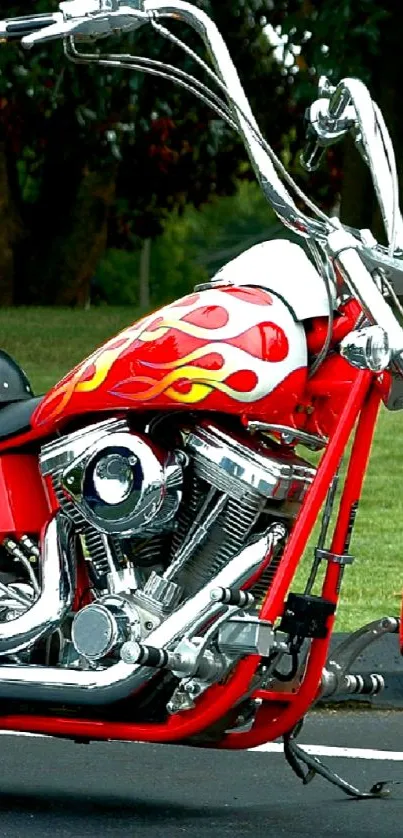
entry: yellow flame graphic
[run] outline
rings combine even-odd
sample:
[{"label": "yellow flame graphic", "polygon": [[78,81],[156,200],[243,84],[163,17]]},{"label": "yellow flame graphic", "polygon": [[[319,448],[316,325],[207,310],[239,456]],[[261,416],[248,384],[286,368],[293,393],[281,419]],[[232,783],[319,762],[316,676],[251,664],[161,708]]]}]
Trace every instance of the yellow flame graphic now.
[{"label": "yellow flame graphic", "polygon": [[[159,381],[147,376],[136,376],[131,384],[148,383],[150,388],[137,392],[125,392],[125,397],[132,401],[147,401],[163,393],[173,400],[187,404],[194,404],[203,400],[214,390],[218,390],[240,402],[247,403],[265,397],[273,388],[273,378],[267,376],[267,362],[251,355],[245,351],[229,344],[211,343],[207,346],[199,348],[181,359],[159,364],[150,363],[144,364],[151,368],[171,371]],[[255,373],[256,384],[246,392],[233,388],[225,381],[235,371],[243,371]],[[208,356],[213,353],[219,354],[223,362],[220,369],[211,369],[189,365],[193,362]],[[190,385],[188,393],[173,387],[177,382],[183,382]],[[284,362],[278,362],[275,367],[279,369],[279,382],[284,374]]]},{"label": "yellow flame graphic", "polygon": [[[74,392],[87,393],[94,391],[104,383],[115,361],[137,341],[148,343],[160,340],[171,330],[176,330],[185,335],[210,341],[213,336],[214,341],[178,360],[157,365],[147,364],[147,366],[170,371],[161,381],[149,377],[133,375],[132,384],[148,384],[149,388],[142,392],[124,394],[126,398],[135,401],[149,400],[163,393],[178,402],[194,404],[206,398],[214,388],[241,402],[250,402],[263,397],[273,388],[273,382],[263,384],[267,369],[267,363],[235,347],[222,342],[239,336],[256,324],[256,306],[218,289],[206,291],[196,300],[192,296],[148,316],[123,331],[93,353],[71,373],[63,379],[51,394],[50,403],[58,401],[52,413],[57,414],[63,411]],[[182,319],[186,315],[210,306],[221,307],[227,312],[228,318],[226,324],[217,328],[197,326]],[[235,390],[225,383],[225,379],[237,370],[254,371],[258,382],[248,393]],[[207,369],[189,364],[217,351],[223,358],[223,366],[217,370]],[[190,385],[188,393],[173,385],[181,381]],[[272,300],[268,296],[268,305],[272,306]],[[117,391],[115,395],[124,395]]]}]

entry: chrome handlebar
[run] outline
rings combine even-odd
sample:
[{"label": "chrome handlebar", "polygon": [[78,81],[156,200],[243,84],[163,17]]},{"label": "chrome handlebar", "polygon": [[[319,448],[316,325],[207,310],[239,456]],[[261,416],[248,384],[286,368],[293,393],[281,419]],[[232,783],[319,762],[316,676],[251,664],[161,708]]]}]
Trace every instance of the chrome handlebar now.
[{"label": "chrome handlebar", "polygon": [[319,80],[319,97],[310,107],[307,114],[308,127],[307,136],[308,144],[302,155],[303,164],[309,172],[316,168],[326,147],[336,142],[349,132],[353,135],[358,149],[369,167],[380,208],[389,244],[389,252],[391,256],[397,248],[403,249],[403,222],[399,208],[397,172],[393,146],[380,110],[373,101],[365,85],[357,79],[345,78],[336,87],[332,87],[324,77]]},{"label": "chrome handlebar", "polygon": [[21,17],[0,21],[0,39],[10,40],[14,38],[19,39],[36,31],[40,32],[49,26],[63,22],[63,15],[60,13],[52,14],[40,14],[32,16]]},{"label": "chrome handlebar", "polygon": [[184,0],[66,0],[59,5],[60,11],[54,15],[34,16],[0,21],[0,38],[15,37],[19,27],[22,45],[29,48],[38,43],[58,39],[93,40],[126,31],[132,31],[147,23],[164,18],[178,19],[190,25],[202,37],[218,75],[227,93],[230,108],[265,196],[282,222],[300,236],[319,242],[329,258],[341,266],[348,288],[362,303],[371,321],[381,326],[387,333],[397,361],[403,360],[403,331],[370,273],[381,268],[396,285],[396,278],[403,288],[403,260],[394,254],[395,245],[403,247],[403,225],[397,203],[393,167],[393,150],[379,110],[372,101],[364,85],[353,79],[344,80],[338,88],[325,91],[316,107],[316,118],[312,122],[318,144],[334,142],[340,132],[354,129],[374,177],[375,188],[381,205],[390,244],[388,251],[376,244],[369,245],[359,231],[346,231],[337,219],[328,218],[318,209],[314,218],[305,215],[297,206],[280,179],[242,87],[238,74],[225,43],[216,26],[206,13]]}]

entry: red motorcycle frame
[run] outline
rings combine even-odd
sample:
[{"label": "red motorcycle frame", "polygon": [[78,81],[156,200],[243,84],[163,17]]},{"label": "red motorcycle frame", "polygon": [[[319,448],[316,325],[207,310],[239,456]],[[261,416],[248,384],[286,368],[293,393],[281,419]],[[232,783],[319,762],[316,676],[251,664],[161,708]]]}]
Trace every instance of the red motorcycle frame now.
[{"label": "red motorcycle frame", "polygon": [[[382,115],[363,84],[348,77],[335,86],[321,78],[317,98],[308,112],[309,131],[302,162],[312,172],[326,147],[351,132],[370,170],[387,235],[388,248],[381,247],[367,231],[346,229],[336,218],[329,218],[301,192],[261,134],[222,36],[205,12],[184,0],[129,0],[107,3],[63,2],[58,13],[0,21],[0,37],[20,38],[24,46],[62,38],[66,57],[74,63],[147,72],[169,78],[193,91],[241,136],[264,195],[286,227],[306,240],[316,269],[299,248],[293,256],[290,243],[273,257],[267,242],[248,252],[246,260],[227,266],[206,286],[128,328],[68,374],[38,405],[27,405],[24,434],[13,431],[0,444],[0,536],[45,542],[50,528],[57,532],[58,490],[67,488],[40,474],[38,456],[43,444],[71,432],[76,440],[91,422],[112,418],[173,414],[186,418],[196,415],[199,423],[225,416],[252,432],[260,425],[276,437],[284,463],[299,439],[324,450],[315,475],[305,462],[304,496],[290,478],[287,502],[303,497],[265,596],[257,619],[251,616],[249,628],[287,635],[287,641],[241,643],[227,668],[217,670],[214,685],[206,679],[194,703],[166,705],[165,721],[132,722],[131,709],[123,722],[107,713],[81,716],[80,703],[73,714],[57,715],[49,697],[50,669],[35,673],[51,714],[24,711],[1,715],[0,728],[73,738],[79,741],[118,739],[233,749],[251,748],[283,736],[286,759],[304,780],[303,763],[355,797],[382,797],[383,783],[364,794],[314,762],[293,742],[298,725],[317,699],[356,684],[349,668],[361,648],[383,633],[400,631],[400,644],[403,649],[402,621],[391,617],[366,626],[348,638],[349,649],[329,659],[329,647],[344,569],[351,561],[349,547],[381,399],[393,408],[401,406],[392,383],[402,386],[403,356],[403,221],[398,205],[397,169],[390,139]],[[135,30],[146,25],[184,49],[210,76],[224,98],[188,74],[144,57],[77,50],[75,41]],[[142,649],[126,658],[113,639],[120,666],[150,664],[150,653],[165,668],[170,642],[186,640],[186,624],[170,636]],[[289,590],[324,503],[323,526],[304,595]],[[189,25],[201,36],[215,71],[164,26],[172,17]],[[249,587],[274,556],[274,550],[288,530],[276,522],[283,535],[267,549],[266,530],[254,578],[224,576],[225,584]],[[353,433],[354,437],[330,546],[324,547],[341,463]],[[85,558],[79,554],[73,611],[91,602]],[[320,597],[311,596],[311,580],[322,561],[327,562]],[[300,630],[289,600],[308,610],[309,630]],[[237,606],[246,599],[225,586],[219,604]],[[276,668],[277,655],[289,654],[293,665],[285,680]],[[207,620],[216,591],[204,585],[201,592],[210,600],[197,616]],[[91,648],[84,647],[87,669],[78,673],[93,676]],[[139,526],[115,532],[143,536],[148,517]],[[230,439],[235,449],[243,440],[238,426]],[[235,457],[224,476],[230,478],[240,466]],[[8,666],[4,681],[19,681],[12,667]],[[252,719],[239,711],[252,698]],[[160,467],[151,432],[148,447]],[[82,481],[76,494],[66,491],[66,497],[81,500]],[[261,443],[247,437],[255,455]],[[19,673],[28,685],[30,665]],[[181,670],[193,676],[199,670],[187,666]],[[311,216],[299,209],[301,197]],[[73,546],[59,549],[75,556]],[[79,700],[91,682],[85,679]],[[254,481],[247,470],[244,485]],[[111,649],[100,649],[101,660]],[[135,577],[130,592],[139,589]],[[132,425],[126,424],[131,444]],[[73,643],[79,656],[83,647]]]},{"label": "red motorcycle frame", "polygon": [[[337,605],[343,570],[339,558],[348,552],[351,533],[364,479],[380,403],[388,392],[390,381],[389,373],[376,374],[355,369],[335,353],[331,353],[307,384],[304,395],[305,427],[312,431],[328,432],[329,438],[314,479],[303,502],[269,591],[262,605],[260,617],[273,623],[283,613],[286,596],[311,533],[355,426],[357,424],[322,587],[322,597]],[[212,686],[199,699],[195,709],[173,715],[164,723],[148,724],[41,715],[3,715],[0,724],[3,730],[23,731],[68,737],[80,740],[109,739],[191,744],[194,736],[198,736],[198,745],[209,745],[208,731],[217,721],[226,716],[245,695],[251,693],[251,683],[259,660],[258,656],[250,656],[239,663],[226,684]],[[293,680],[288,687],[270,691],[259,689],[251,694],[262,702],[252,728],[249,732],[228,733],[219,741],[214,741],[214,747],[229,749],[251,748],[273,740],[292,730],[318,697],[322,674],[327,658],[334,617],[328,617],[326,637],[312,639],[304,671],[297,685]],[[34,527],[44,524],[54,503],[40,491],[40,478],[34,455],[13,453],[19,448],[43,436],[44,428],[33,420],[33,430],[0,444],[0,471],[8,500],[8,507],[3,507],[0,524],[2,530],[12,527],[16,533],[26,531],[28,514]],[[361,308],[351,300],[334,323],[332,339],[333,345],[354,328]],[[308,346],[315,351],[322,345],[325,327],[324,318],[316,318],[307,329]],[[79,598],[86,585],[86,573],[83,566],[78,577],[82,587],[77,593]],[[301,404],[293,417],[296,428],[301,424]],[[312,407],[316,404],[314,425]]]}]

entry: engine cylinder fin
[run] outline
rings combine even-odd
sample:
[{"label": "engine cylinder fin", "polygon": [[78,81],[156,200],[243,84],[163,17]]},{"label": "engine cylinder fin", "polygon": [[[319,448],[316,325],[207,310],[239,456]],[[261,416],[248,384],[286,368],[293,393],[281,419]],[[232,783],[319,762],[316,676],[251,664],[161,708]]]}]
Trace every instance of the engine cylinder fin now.
[{"label": "engine cylinder fin", "polygon": [[[264,501],[256,495],[245,493],[242,501],[232,498],[228,498],[225,508],[216,520],[212,522],[207,541],[199,545],[187,560],[185,566],[180,572],[176,580],[189,593],[195,592],[205,585],[212,575],[219,572],[243,546],[260,514]],[[189,522],[190,502],[188,508],[185,512],[186,521]],[[193,511],[192,518],[192,524],[195,519]]]},{"label": "engine cylinder fin", "polygon": [[123,567],[126,563],[126,559],[123,547],[122,540],[115,536],[109,536],[109,540],[111,545],[115,562],[119,566]]},{"label": "engine cylinder fin", "polygon": [[250,593],[254,596],[256,603],[260,604],[267,592],[270,588],[274,578],[277,569],[281,559],[281,554],[280,552],[273,557],[269,565],[264,570],[259,578],[250,589]]},{"label": "engine cylinder fin", "polygon": [[155,537],[140,544],[134,543],[129,551],[128,558],[133,562],[135,566],[142,567],[150,567],[161,564],[164,557],[165,540],[163,536],[155,536]]},{"label": "engine cylinder fin", "polygon": [[89,527],[88,527],[83,536],[85,547],[88,552],[92,568],[95,572],[96,580],[100,581],[106,578],[111,569],[110,567],[109,558],[105,549],[105,536]]},{"label": "engine cylinder fin", "polygon": [[78,508],[70,501],[66,498],[61,485],[59,477],[54,477],[52,482],[55,494],[60,507],[64,512],[68,518],[72,520],[78,532],[82,532],[86,525],[86,523]]},{"label": "engine cylinder fin", "polygon": [[211,487],[201,507],[199,507],[198,514],[191,525],[178,552],[174,557],[170,566],[166,571],[164,575],[166,579],[174,579],[179,577],[184,566],[186,566],[187,562],[204,543],[209,536],[214,526],[215,522],[221,518],[227,503],[227,496],[212,488]]},{"label": "engine cylinder fin", "polygon": [[203,503],[208,486],[201,480],[193,472],[185,489],[184,494],[184,498],[178,520],[176,529],[173,536],[171,553],[172,557],[177,553],[185,538],[191,526],[200,507]]}]

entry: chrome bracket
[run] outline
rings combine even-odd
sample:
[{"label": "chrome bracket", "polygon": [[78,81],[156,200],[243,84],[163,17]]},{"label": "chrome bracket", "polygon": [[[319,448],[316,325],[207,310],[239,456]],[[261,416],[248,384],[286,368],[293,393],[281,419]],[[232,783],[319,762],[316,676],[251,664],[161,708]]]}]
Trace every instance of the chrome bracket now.
[{"label": "chrome bracket", "polygon": [[266,621],[254,617],[239,615],[230,618],[219,627],[217,644],[220,651],[228,655],[240,655],[257,654],[263,657],[268,657],[277,646],[272,624]]},{"label": "chrome bracket", "polygon": [[260,421],[251,420],[247,422],[247,429],[252,433],[259,432],[269,434],[280,434],[283,444],[288,445],[300,444],[314,451],[318,451],[327,446],[328,440],[326,437],[320,435],[308,433],[302,430],[284,425],[278,424],[268,423]]},{"label": "chrome bracket", "polygon": [[326,549],[320,548],[316,548],[315,552],[315,556],[320,560],[324,560],[342,566],[350,565],[354,563],[355,557],[350,554],[338,554]]}]

